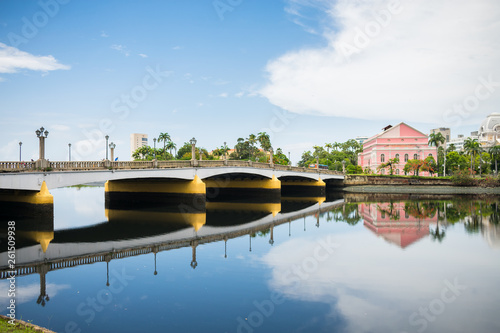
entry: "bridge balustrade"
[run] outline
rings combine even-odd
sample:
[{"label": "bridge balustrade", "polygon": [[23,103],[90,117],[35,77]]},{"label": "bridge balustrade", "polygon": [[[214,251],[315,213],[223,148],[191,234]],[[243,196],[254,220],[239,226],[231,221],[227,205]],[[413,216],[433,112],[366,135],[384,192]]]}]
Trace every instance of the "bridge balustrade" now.
[{"label": "bridge balustrade", "polygon": [[12,171],[17,170],[15,171],[29,170],[33,168],[34,168],[34,162],[20,162],[6,161],[2,161],[4,162],[0,162],[0,170],[5,170]]}]

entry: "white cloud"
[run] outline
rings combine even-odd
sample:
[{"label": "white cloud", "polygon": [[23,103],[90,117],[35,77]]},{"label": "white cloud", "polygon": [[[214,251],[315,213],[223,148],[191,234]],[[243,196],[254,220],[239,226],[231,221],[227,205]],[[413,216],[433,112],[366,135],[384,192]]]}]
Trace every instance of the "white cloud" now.
[{"label": "white cloud", "polygon": [[0,73],[14,73],[22,69],[46,72],[56,70],[66,70],[70,69],[70,66],[60,64],[52,55],[44,56],[36,56],[13,47],[5,45],[7,44],[0,43]]},{"label": "white cloud", "polygon": [[[467,97],[473,95],[479,83],[478,78],[492,76],[495,82],[500,81],[500,51],[498,22],[500,18],[500,2],[493,0],[468,1],[464,0],[401,1],[401,6],[395,10],[389,19],[380,15],[381,11],[388,12],[390,0],[365,1],[361,0],[289,0],[292,4],[297,3],[314,5],[328,15],[328,24],[323,25],[323,35],[329,44],[321,48],[307,48],[282,55],[268,64],[269,82],[260,92],[273,104],[295,113],[350,117],[364,119],[393,119],[446,124],[446,113],[457,103],[463,103]],[[480,106],[464,113],[463,120],[481,119],[489,112],[497,112],[500,101],[500,83],[488,99],[481,101]],[[300,7],[293,7],[288,13],[300,17]],[[372,37],[361,38],[367,31]],[[346,50],[357,52],[349,54]]]},{"label": "white cloud", "polygon": [[141,54],[143,53],[139,54],[138,55],[143,58],[147,58],[148,56],[145,54]]},{"label": "white cloud", "polygon": [[100,35],[101,37],[105,38],[109,37],[109,35],[103,31],[102,31]]},{"label": "white cloud", "polygon": [[128,57],[130,54],[130,53],[126,47],[120,44],[114,44],[110,46],[110,48],[118,51],[122,53],[123,54]]},{"label": "white cloud", "polygon": [[172,50],[176,50],[174,51],[180,50],[184,47],[181,46],[176,46],[172,47]]},{"label": "white cloud", "polygon": [[237,93],[236,92],[235,97],[236,97],[240,98],[244,96],[245,93],[242,91],[241,91]]},{"label": "white cloud", "polygon": [[227,98],[228,97],[228,93],[224,92],[224,93],[219,94],[219,97],[223,98]]}]

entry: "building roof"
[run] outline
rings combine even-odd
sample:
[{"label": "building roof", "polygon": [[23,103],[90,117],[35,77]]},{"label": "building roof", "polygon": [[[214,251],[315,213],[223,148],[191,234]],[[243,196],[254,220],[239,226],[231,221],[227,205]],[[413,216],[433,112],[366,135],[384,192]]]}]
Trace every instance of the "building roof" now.
[{"label": "building roof", "polygon": [[[386,127],[384,128],[389,128],[388,129],[371,137],[367,140],[364,142],[366,143],[377,138],[389,138],[405,136],[407,137],[410,136],[418,136],[427,137],[427,135],[403,122],[402,122],[391,128]],[[401,135],[401,128],[405,126],[408,131],[409,129],[409,133],[411,133],[414,135]]]}]

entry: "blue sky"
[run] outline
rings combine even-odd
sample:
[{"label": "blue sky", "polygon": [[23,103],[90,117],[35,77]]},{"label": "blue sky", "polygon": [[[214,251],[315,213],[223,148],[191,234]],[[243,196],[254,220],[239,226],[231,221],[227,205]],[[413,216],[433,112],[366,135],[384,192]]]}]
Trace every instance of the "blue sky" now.
[{"label": "blue sky", "polygon": [[[124,161],[129,158],[129,137],[131,133],[147,133],[150,139],[162,132],[168,132],[179,147],[194,136],[202,147],[212,149],[226,142],[232,147],[238,138],[263,131],[271,134],[273,146],[292,153],[292,160],[296,163],[302,152],[315,145],[377,134],[383,126],[404,121],[424,132],[440,126],[452,127],[452,137],[475,130],[487,113],[500,112],[499,31],[500,4],[493,0],[463,1],[442,0],[421,2],[377,0],[369,2],[358,0],[246,0],[84,1],[78,0],[0,1],[0,160],[18,160],[19,141],[23,141],[23,160],[37,159],[38,143],[34,131],[42,125],[50,131],[45,156],[53,161],[67,159],[68,143],[73,145],[73,156],[85,160],[100,160],[105,156],[103,135],[108,134],[117,147],[115,155]],[[467,105],[466,109],[454,108],[455,103]]]}]

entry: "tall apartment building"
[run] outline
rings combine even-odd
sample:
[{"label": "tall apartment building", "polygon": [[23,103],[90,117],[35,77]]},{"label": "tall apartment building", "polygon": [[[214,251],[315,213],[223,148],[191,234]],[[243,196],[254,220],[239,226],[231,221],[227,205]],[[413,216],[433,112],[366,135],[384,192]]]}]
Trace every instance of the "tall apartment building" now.
[{"label": "tall apartment building", "polygon": [[430,133],[433,134],[441,133],[446,140],[445,145],[450,142],[451,135],[451,131],[450,128],[446,128],[442,127],[441,128],[433,129],[431,129]]},{"label": "tall apartment building", "polygon": [[146,134],[141,134],[135,133],[130,135],[130,152],[131,160],[133,160],[132,153],[140,147],[149,145],[148,144],[148,135]]}]

